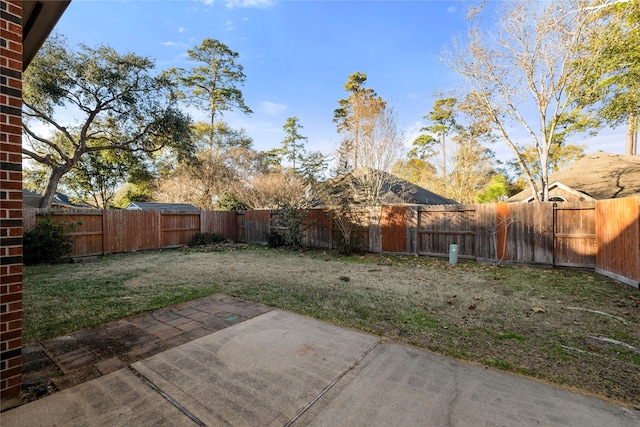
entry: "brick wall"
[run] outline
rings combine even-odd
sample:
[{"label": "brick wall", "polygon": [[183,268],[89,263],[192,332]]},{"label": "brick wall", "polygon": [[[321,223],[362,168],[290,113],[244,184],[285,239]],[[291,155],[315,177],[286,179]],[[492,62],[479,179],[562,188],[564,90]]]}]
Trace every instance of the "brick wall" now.
[{"label": "brick wall", "polygon": [[22,358],[21,352],[22,340],[22,194],[21,142],[22,36],[22,5],[20,0],[0,0],[0,169],[0,397],[2,410],[16,405],[20,402]]}]

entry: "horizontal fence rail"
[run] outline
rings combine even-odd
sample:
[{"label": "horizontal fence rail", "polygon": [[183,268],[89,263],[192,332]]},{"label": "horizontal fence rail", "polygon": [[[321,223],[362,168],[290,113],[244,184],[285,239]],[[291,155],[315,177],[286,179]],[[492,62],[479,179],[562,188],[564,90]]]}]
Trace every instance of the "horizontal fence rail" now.
[{"label": "horizontal fence rail", "polygon": [[[500,203],[492,204],[427,206],[415,205],[381,206],[350,213],[338,218],[323,209],[309,209],[303,224],[303,242],[307,247],[330,249],[338,248],[347,236],[358,249],[366,251],[400,253],[447,257],[452,244],[458,245],[459,258],[489,262],[593,269],[636,287],[640,281],[640,198],[627,198],[585,203]],[[269,210],[230,211],[147,211],[64,209],[49,211],[25,208],[23,222],[25,229],[32,228],[49,213],[53,221],[79,224],[73,232],[74,242],[71,257],[92,256],[113,253],[186,246],[196,233],[218,233],[231,240],[252,243],[266,243],[277,213]]]}]

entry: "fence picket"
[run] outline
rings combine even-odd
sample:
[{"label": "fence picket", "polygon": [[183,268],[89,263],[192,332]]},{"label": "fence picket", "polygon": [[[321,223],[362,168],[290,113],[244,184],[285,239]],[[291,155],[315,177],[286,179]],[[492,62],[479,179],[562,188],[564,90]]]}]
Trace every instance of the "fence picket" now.
[{"label": "fence picket", "polygon": [[[636,197],[577,204],[534,203],[431,206],[382,206],[368,212],[355,212],[348,216],[353,220],[352,240],[365,250],[412,253],[433,256],[448,257],[449,246],[454,243],[459,246],[459,257],[484,261],[592,268],[637,286],[640,281],[640,201]],[[80,221],[81,225],[73,232],[75,239],[72,257],[173,247],[187,244],[196,232],[216,232],[232,240],[264,243],[270,229],[271,211],[263,210],[236,212],[204,211],[199,213],[180,211],[65,210],[48,211],[26,208],[22,211],[24,229],[33,228],[46,212],[51,212],[51,219],[60,222]],[[310,247],[330,249],[338,246],[341,235],[330,213],[317,209],[310,209],[305,223],[304,243]]]}]

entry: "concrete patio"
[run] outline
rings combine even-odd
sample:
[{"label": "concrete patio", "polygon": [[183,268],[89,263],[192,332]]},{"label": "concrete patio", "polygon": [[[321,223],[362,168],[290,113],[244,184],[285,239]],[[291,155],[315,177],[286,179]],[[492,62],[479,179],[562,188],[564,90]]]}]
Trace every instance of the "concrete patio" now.
[{"label": "concrete patio", "polygon": [[[127,356],[112,356],[126,364],[103,375],[0,414],[1,426],[89,426],[148,425],[269,426],[274,425],[360,426],[416,425],[439,426],[525,426],[536,425],[559,426],[640,426],[640,412],[618,407],[599,400],[519,377],[454,360],[425,351],[380,340],[376,337],[298,315],[257,305],[245,305],[246,320],[127,363]],[[226,303],[226,319],[233,315],[233,303],[243,301],[217,296],[219,304]],[[187,311],[182,314],[198,315]]]}]

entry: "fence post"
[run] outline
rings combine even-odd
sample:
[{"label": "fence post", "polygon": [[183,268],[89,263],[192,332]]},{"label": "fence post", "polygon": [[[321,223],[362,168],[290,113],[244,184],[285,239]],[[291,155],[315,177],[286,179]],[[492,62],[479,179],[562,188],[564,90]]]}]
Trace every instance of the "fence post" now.
[{"label": "fence post", "polygon": [[507,249],[508,245],[507,238],[507,225],[509,221],[509,209],[507,203],[502,202],[496,204],[496,254],[497,260],[504,261],[507,257]]},{"label": "fence post", "polygon": [[109,236],[110,238],[108,231],[108,221],[109,219],[107,218],[108,212],[106,208],[105,208],[103,209],[102,210],[102,251],[103,255],[109,253]]},{"label": "fence post", "polygon": [[418,217],[417,213],[418,211],[417,206],[407,206],[406,211],[406,252],[410,254],[417,254],[417,237]]},{"label": "fence post", "polygon": [[158,225],[157,244],[157,248],[161,248],[162,246],[162,233],[163,229],[162,224],[162,211],[158,210],[160,211],[156,211],[156,220]]},{"label": "fence post", "polygon": [[369,209],[368,221],[369,221],[368,227],[368,231],[369,251],[374,253],[378,253],[382,251],[382,237],[381,218],[381,214],[382,206],[377,206]]}]

